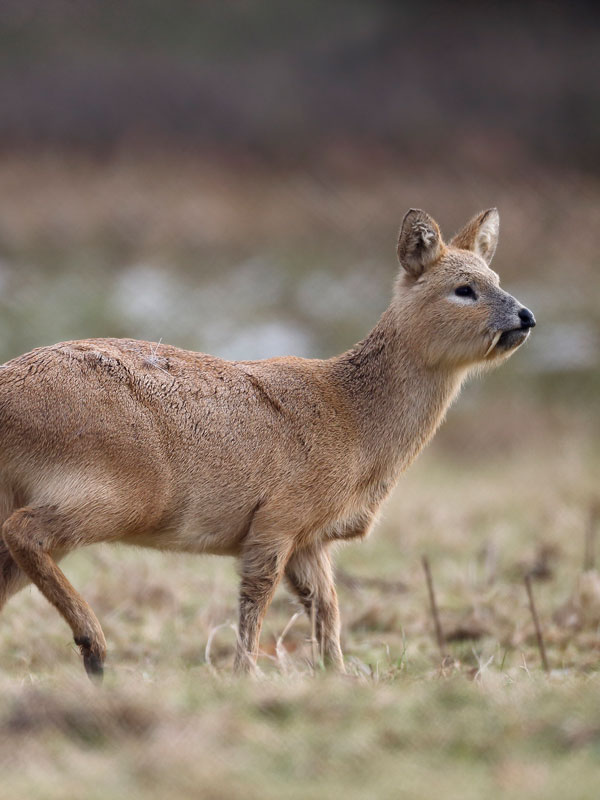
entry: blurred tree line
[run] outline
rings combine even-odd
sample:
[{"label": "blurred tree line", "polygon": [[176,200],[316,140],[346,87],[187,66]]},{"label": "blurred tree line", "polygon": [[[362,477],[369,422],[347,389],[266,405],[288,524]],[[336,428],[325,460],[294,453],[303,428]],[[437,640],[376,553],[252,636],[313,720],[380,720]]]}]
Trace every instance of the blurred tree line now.
[{"label": "blurred tree line", "polygon": [[191,148],[225,148],[296,165],[322,151],[349,143],[395,151],[405,158],[478,159],[493,166],[499,152],[546,163],[597,171],[600,104],[598,4],[579,2],[393,2],[389,0],[241,0],[236,2],[181,0],[2,0],[0,7],[0,147],[77,147],[102,153],[130,142]]}]

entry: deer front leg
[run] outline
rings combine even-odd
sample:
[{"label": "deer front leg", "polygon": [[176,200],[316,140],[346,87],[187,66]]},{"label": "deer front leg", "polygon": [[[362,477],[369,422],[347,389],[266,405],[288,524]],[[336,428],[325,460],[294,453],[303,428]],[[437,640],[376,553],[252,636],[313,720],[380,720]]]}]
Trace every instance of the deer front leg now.
[{"label": "deer front leg", "polygon": [[291,548],[291,541],[277,540],[263,533],[259,535],[251,532],[246,540],[241,560],[241,577],[239,607],[238,641],[234,665],[234,669],[237,673],[254,672],[257,659],[260,633],[264,616],[282,576]]},{"label": "deer front leg", "polygon": [[330,665],[340,672],[345,672],[343,657],[340,642],[340,621],[337,597],[329,554],[323,547],[296,551],[286,565],[285,576],[289,586],[301,601],[310,619],[315,618],[315,633],[321,657],[325,663]]},{"label": "deer front leg", "polygon": [[52,557],[51,551],[67,552],[70,528],[68,521],[61,518],[54,508],[43,507],[35,508],[26,507],[15,511],[4,524],[2,530],[4,541],[15,563],[38,588],[46,598],[60,613],[72,629],[75,642],[80,648],[87,673],[92,677],[102,678],[103,664],[106,652],[106,644],[101,627],[92,610],[69,582]]}]

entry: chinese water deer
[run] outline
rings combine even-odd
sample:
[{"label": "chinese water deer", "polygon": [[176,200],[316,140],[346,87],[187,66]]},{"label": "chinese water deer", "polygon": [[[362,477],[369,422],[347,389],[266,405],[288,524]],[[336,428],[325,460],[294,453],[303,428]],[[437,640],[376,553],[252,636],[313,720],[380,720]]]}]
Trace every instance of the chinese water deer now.
[{"label": "chinese water deer", "polygon": [[56,564],[74,548],[98,542],[117,541],[161,549],[236,556],[240,563],[239,632],[235,666],[240,672],[254,668],[262,619],[281,578],[314,616],[322,657],[343,671],[339,615],[329,550],[333,541],[366,537],[380,505],[402,473],[431,438],[468,372],[500,363],[524,342],[535,323],[532,313],[499,287],[499,278],[489,267],[498,237],[498,212],[494,208],[477,215],[446,245],[434,220],[421,210],[410,210],[404,218],[398,242],[400,269],[390,306],[367,337],[342,355],[325,360],[286,357],[257,361],[229,361],[152,342],[110,339],[81,340],[42,347],[9,362],[0,369],[0,604],[31,580],[69,623],[89,674],[101,674],[107,647],[98,619]]}]

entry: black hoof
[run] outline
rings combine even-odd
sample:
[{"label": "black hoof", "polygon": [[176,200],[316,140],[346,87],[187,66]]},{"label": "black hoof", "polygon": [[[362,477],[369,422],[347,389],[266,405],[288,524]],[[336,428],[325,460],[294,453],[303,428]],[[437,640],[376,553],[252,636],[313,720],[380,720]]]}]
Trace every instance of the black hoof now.
[{"label": "black hoof", "polygon": [[83,659],[86,672],[92,681],[100,683],[102,682],[104,673],[103,662],[97,655],[88,651],[83,653]]},{"label": "black hoof", "polygon": [[79,646],[86,672],[92,681],[97,682],[102,682],[104,672],[102,659],[95,653],[91,650],[91,639],[86,636],[75,638],[75,643]]}]

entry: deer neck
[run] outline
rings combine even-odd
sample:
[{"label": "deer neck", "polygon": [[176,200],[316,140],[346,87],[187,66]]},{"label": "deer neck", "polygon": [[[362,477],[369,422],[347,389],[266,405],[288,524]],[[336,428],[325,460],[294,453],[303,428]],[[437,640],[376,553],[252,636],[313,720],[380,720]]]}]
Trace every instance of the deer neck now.
[{"label": "deer neck", "polygon": [[443,419],[447,409],[459,390],[465,371],[429,368],[418,359],[414,345],[415,329],[409,318],[391,305],[368,336],[350,350],[333,360],[333,367],[342,392],[355,415],[361,446],[361,454],[368,472],[374,479],[391,484],[414,459],[430,439]]}]

